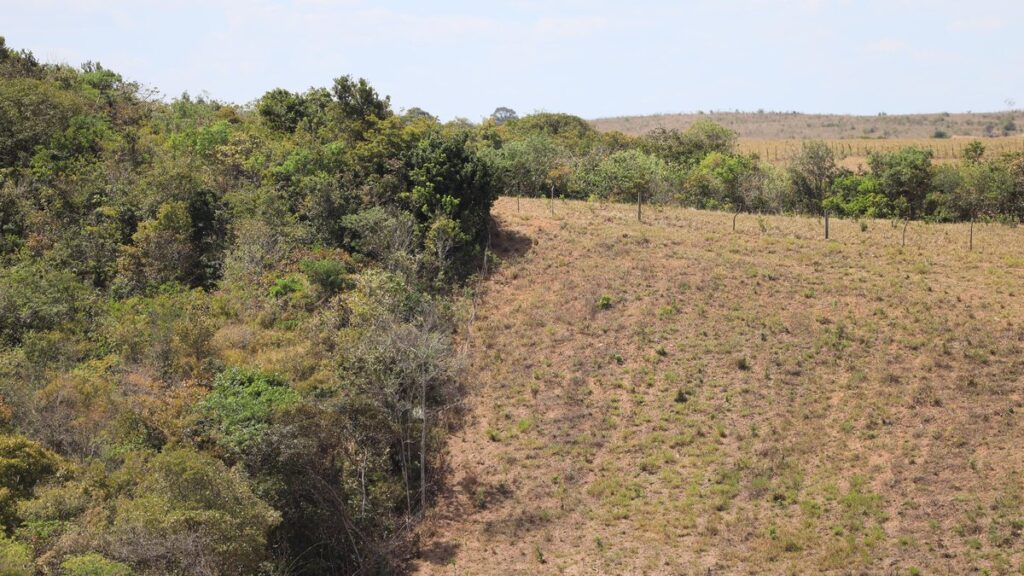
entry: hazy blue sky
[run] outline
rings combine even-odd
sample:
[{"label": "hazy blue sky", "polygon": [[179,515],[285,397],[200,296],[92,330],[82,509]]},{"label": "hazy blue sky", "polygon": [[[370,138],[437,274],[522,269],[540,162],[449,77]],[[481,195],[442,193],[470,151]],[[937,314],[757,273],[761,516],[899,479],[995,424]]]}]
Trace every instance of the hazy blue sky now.
[{"label": "hazy blue sky", "polygon": [[294,90],[327,85],[342,73],[365,77],[381,92],[391,95],[395,109],[419,106],[446,119],[458,116],[479,120],[501,104],[523,113],[536,110],[571,112],[585,117],[719,109],[860,113],[989,110],[1003,109],[1010,98],[1024,105],[1024,0],[694,0],[689,2],[557,0],[363,2],[359,0],[217,0],[160,2],[140,0],[0,0],[0,32],[11,46],[32,49],[40,59],[77,64],[92,59],[173,97],[185,90],[243,104],[278,86]]}]

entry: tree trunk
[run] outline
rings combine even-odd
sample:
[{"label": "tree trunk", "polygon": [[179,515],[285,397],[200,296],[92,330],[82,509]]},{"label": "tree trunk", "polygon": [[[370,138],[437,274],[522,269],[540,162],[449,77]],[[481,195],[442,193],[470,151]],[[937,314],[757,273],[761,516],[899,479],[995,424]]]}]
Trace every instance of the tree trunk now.
[{"label": "tree trunk", "polygon": [[426,489],[426,478],[427,456],[426,452],[427,434],[427,417],[426,394],[427,384],[424,380],[421,385],[421,408],[422,412],[421,435],[420,442],[421,453],[420,457],[421,461],[420,470],[421,492],[420,497],[421,513],[425,514],[427,502]]},{"label": "tree trunk", "polygon": [[901,247],[905,247],[906,230],[909,223],[909,219],[905,219],[905,224],[903,228],[902,236]]}]

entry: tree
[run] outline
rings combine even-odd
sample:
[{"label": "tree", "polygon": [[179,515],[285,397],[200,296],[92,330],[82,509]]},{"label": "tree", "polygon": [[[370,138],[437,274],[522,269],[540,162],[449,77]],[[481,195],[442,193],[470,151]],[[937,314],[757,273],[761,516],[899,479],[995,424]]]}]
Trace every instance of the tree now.
[{"label": "tree", "polygon": [[985,146],[980,140],[973,140],[966,145],[964,147],[961,154],[964,162],[970,164],[975,164],[980,162],[985,152]]},{"label": "tree", "polygon": [[907,147],[894,152],[873,152],[867,160],[873,176],[877,179],[879,191],[887,197],[896,214],[905,217],[914,218],[921,213],[925,199],[931,191],[932,163],[933,151],[914,147]]},{"label": "tree", "polygon": [[516,196],[517,200],[522,196],[531,197],[542,191],[551,181],[552,173],[558,164],[562,152],[546,137],[534,134],[505,143],[500,149],[489,152],[489,159],[497,176],[503,191]]},{"label": "tree", "polygon": [[347,75],[335,79],[331,92],[334,97],[337,111],[342,122],[353,125],[360,134],[366,131],[377,121],[382,120],[391,116],[390,100],[389,96],[380,97],[376,90],[362,77],[355,81],[351,76]]},{"label": "tree", "polygon": [[18,502],[30,498],[35,486],[56,474],[61,463],[56,455],[25,437],[14,435],[0,435],[0,526],[8,533],[16,527],[20,521],[17,509]]},{"label": "tree", "polygon": [[833,151],[822,141],[803,142],[801,152],[791,165],[789,170],[797,200],[801,209],[814,213],[819,212],[825,199],[829,194],[834,181],[838,173]]},{"label": "tree", "polygon": [[664,161],[638,150],[633,149],[613,153],[598,164],[596,168],[594,182],[598,196],[610,200],[627,200],[636,199],[638,220],[642,220],[642,204],[645,196],[649,198],[663,189],[666,183],[667,171]]},{"label": "tree", "polygon": [[177,449],[163,452],[149,460],[131,479],[135,486],[115,501],[109,528],[104,529],[110,537],[107,553],[114,559],[145,567],[154,573],[177,573],[199,576],[209,574],[243,576],[254,573],[266,553],[268,532],[280,522],[280,515],[254,495],[243,477],[208,455],[188,449]]},{"label": "tree", "polygon": [[688,167],[695,166],[711,153],[729,154],[733,151],[737,137],[735,132],[709,120],[699,120],[684,131],[657,129],[644,136],[641,142],[642,148],[668,162]]},{"label": "tree", "polygon": [[497,125],[501,125],[509,121],[518,119],[518,115],[513,109],[506,107],[499,107],[494,110],[491,117]]},{"label": "tree", "polygon": [[266,124],[275,130],[286,132],[294,132],[304,117],[304,103],[301,96],[284,89],[278,88],[268,92],[257,102],[257,111]]}]

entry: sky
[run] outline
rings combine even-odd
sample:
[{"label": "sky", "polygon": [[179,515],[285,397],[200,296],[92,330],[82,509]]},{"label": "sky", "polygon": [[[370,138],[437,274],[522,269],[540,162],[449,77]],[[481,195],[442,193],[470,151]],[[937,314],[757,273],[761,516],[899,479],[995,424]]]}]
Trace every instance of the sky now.
[{"label": "sky", "polygon": [[988,111],[1024,104],[1024,3],[1019,0],[729,0],[656,1],[650,0],[477,0],[368,2],[359,0],[78,0],[0,0],[0,32],[10,47],[30,49],[40,60],[73,64],[96,61],[171,98],[187,92],[245,105],[276,87],[302,92],[312,86],[330,86],[333,78],[347,74],[366,78],[380,93],[390,95],[395,110],[419,107],[446,120],[458,117],[479,121],[501,105],[523,114],[535,111],[567,112],[587,118],[710,110],[765,110],[855,114]]}]

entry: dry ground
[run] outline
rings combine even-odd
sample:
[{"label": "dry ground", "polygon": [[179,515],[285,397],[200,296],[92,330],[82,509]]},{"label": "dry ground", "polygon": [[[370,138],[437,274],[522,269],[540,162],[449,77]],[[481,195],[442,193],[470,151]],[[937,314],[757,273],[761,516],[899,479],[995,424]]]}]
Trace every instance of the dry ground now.
[{"label": "dry ground", "polygon": [[501,231],[496,244],[505,261],[484,285],[470,339],[469,417],[450,442],[450,488],[424,526],[415,572],[423,574],[1019,574],[1024,560],[1024,354],[1024,230],[993,225],[975,226],[974,252],[967,252],[968,226],[910,224],[905,249],[900,247],[900,229],[885,221],[832,221],[832,240],[821,239],[821,223],[813,218],[740,216],[734,233],[730,214],[677,209],[649,210],[647,223],[637,224],[634,207],[557,201],[553,217],[546,202],[500,199],[494,211]]}]

